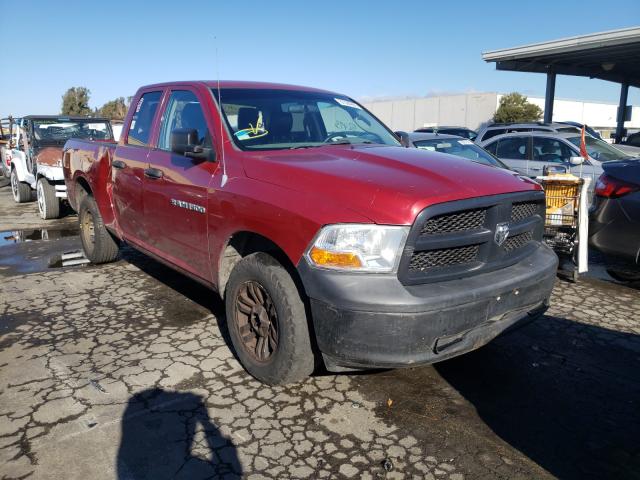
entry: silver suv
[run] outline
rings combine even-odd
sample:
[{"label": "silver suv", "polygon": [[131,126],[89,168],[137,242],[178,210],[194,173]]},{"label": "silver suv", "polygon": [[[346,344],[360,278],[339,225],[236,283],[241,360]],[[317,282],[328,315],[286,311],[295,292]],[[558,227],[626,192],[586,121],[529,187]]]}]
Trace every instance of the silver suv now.
[{"label": "silver suv", "polygon": [[568,133],[577,134],[582,133],[578,127],[561,123],[550,123],[532,122],[530,123],[496,123],[488,125],[480,129],[477,136],[474,140],[476,143],[480,144],[495,136],[508,133],[523,132],[533,132],[537,131],[542,132]]}]

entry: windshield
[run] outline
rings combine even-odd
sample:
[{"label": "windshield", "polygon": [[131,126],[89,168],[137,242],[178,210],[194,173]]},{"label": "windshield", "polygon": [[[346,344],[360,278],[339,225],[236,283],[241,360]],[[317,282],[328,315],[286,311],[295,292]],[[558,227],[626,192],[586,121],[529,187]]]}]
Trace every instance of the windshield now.
[{"label": "windshield", "polygon": [[421,140],[413,142],[416,147],[420,149],[434,151],[444,153],[461,157],[483,164],[501,168],[510,169],[507,165],[491,155],[491,154],[467,139],[430,139],[428,140]]},{"label": "windshield", "polygon": [[90,119],[82,120],[74,120],[59,118],[53,118],[51,119],[33,119],[33,135],[36,142],[40,144],[63,144],[70,138],[77,138],[101,140],[114,140],[108,122]]},{"label": "windshield", "polygon": [[[242,150],[254,150],[306,148],[340,144],[378,144],[399,146],[398,142],[390,130],[358,104],[348,98],[327,93],[290,90],[268,89],[229,89],[221,89],[221,104],[225,119],[235,142]],[[217,89],[212,89],[214,96],[217,97]]]},{"label": "windshield", "polygon": [[[603,141],[593,137],[585,136],[586,149],[590,157],[598,161],[603,162],[618,160],[629,158],[629,155]],[[575,137],[571,137],[567,139],[574,145],[580,149],[580,136]]]}]

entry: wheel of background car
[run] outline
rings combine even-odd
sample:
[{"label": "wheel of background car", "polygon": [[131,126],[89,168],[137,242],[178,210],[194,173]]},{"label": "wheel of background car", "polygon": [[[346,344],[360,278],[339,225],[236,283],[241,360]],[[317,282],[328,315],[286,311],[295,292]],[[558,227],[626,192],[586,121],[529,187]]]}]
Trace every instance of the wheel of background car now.
[{"label": "wheel of background car", "polygon": [[635,274],[630,272],[626,272],[614,269],[608,268],[607,273],[615,280],[622,282],[629,282],[640,281],[640,273]]},{"label": "wheel of background car", "polygon": [[51,219],[58,218],[60,213],[60,202],[55,193],[55,188],[44,178],[39,178],[37,182],[36,191],[37,200],[39,212],[42,219]]},{"label": "wheel of background car", "polygon": [[80,237],[85,255],[92,263],[96,264],[107,263],[116,259],[118,254],[118,244],[105,227],[103,221],[94,198],[88,195],[83,198],[80,205],[78,214],[80,230]]},{"label": "wheel of background car", "polygon": [[246,256],[236,265],[229,278],[225,293],[226,316],[229,333],[236,353],[243,366],[252,376],[265,383],[273,385],[291,383],[300,381],[312,374],[314,367],[314,357],[311,347],[307,318],[303,300],[292,278],[285,268],[270,255],[260,252]]},{"label": "wheel of background car", "polygon": [[16,170],[12,168],[11,175],[11,187],[14,200],[17,203],[23,203],[31,201],[31,189],[29,185],[23,182],[19,181]]}]

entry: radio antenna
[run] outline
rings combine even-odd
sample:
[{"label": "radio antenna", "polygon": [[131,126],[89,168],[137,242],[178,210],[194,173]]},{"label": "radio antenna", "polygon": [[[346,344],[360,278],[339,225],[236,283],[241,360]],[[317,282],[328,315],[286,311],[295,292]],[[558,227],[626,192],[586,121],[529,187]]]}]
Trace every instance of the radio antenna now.
[{"label": "radio antenna", "polygon": [[218,102],[220,130],[221,157],[221,161],[222,169],[223,173],[221,181],[221,188],[224,187],[228,180],[226,169],[226,164],[224,154],[224,150],[225,148],[223,138],[223,124],[224,118],[221,99],[220,76],[219,72],[218,49],[218,45],[217,38],[218,37],[214,36],[215,46],[215,56],[216,68],[217,86]]}]

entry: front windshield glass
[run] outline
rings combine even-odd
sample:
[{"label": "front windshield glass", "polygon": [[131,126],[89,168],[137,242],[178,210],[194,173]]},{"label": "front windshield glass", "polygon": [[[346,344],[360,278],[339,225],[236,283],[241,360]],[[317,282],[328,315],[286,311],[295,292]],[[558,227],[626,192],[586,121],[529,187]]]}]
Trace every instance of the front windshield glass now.
[{"label": "front windshield glass", "polygon": [[483,164],[508,169],[506,165],[486,151],[469,140],[465,139],[430,139],[428,140],[421,140],[413,142],[416,147],[420,149],[439,152],[465,158]]},{"label": "front windshield glass", "polygon": [[33,135],[36,142],[40,144],[63,144],[70,138],[78,138],[100,140],[114,140],[108,122],[90,119],[75,120],[60,118],[52,118],[48,119],[33,119]]},{"label": "front windshield glass", "polygon": [[[629,155],[601,140],[590,136],[585,136],[586,149],[590,157],[598,161],[603,162],[625,159],[629,157]],[[567,138],[571,143],[577,147],[580,148],[581,137],[579,136]]]},{"label": "front windshield glass", "polygon": [[[245,150],[255,150],[309,148],[340,144],[378,144],[399,146],[399,142],[387,128],[357,103],[346,97],[326,93],[291,90],[269,89],[240,89],[227,88],[221,90],[221,104],[225,119],[237,146]],[[212,89],[213,94],[217,98],[217,89]]]}]

